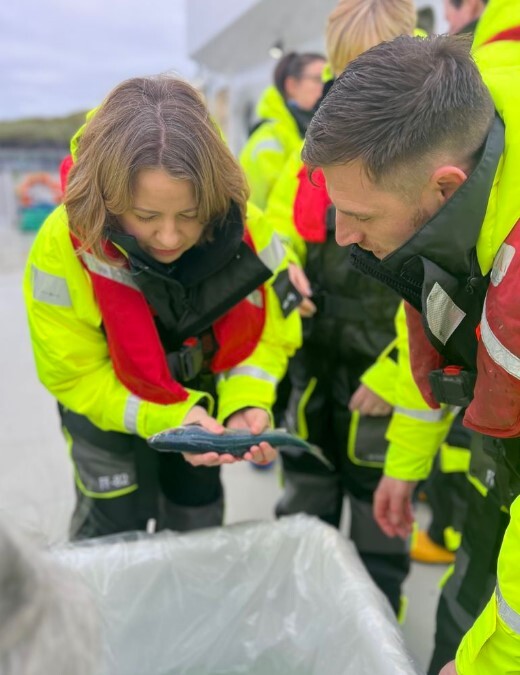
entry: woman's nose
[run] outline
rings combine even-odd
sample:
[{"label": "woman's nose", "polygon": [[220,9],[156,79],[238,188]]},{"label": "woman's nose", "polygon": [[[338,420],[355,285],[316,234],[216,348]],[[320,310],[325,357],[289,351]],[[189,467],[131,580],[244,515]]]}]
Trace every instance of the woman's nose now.
[{"label": "woman's nose", "polygon": [[177,248],[180,242],[180,234],[174,221],[168,221],[163,223],[156,233],[156,238],[165,249],[173,249]]}]

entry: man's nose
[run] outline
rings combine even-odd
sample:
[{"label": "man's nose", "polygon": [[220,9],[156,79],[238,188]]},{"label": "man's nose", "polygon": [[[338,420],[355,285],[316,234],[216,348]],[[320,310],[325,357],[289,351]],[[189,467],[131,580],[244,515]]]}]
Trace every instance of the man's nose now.
[{"label": "man's nose", "polygon": [[337,244],[340,246],[347,246],[353,244],[359,244],[363,239],[363,234],[355,229],[349,227],[344,223],[343,223],[336,218],[336,232],[335,236]]}]

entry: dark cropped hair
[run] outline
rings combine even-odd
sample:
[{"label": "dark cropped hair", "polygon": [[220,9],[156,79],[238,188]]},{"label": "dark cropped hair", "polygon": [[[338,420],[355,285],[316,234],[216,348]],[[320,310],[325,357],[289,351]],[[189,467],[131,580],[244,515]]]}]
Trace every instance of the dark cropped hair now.
[{"label": "dark cropped hair", "polygon": [[[465,0],[449,0],[449,3],[453,6],[458,9],[463,5]],[[487,6],[488,0],[482,0],[483,4]]]},{"label": "dark cropped hair", "polygon": [[482,146],[494,116],[494,106],[489,92],[469,52],[471,39],[466,36],[438,36],[424,39],[407,36],[402,36],[370,49],[354,60],[338,78],[313,118],[307,132],[302,157],[310,169],[361,160],[365,172],[372,181],[392,180],[396,170],[422,166],[423,158],[430,159],[434,153],[443,152],[457,162],[471,161]]},{"label": "dark cropped hair", "polygon": [[286,98],[285,84],[288,77],[293,77],[297,79],[301,78],[306,67],[310,64],[316,61],[325,61],[325,57],[321,54],[317,53],[302,53],[290,52],[283,56],[278,62],[274,70],[273,76],[274,84],[283,97]]}]

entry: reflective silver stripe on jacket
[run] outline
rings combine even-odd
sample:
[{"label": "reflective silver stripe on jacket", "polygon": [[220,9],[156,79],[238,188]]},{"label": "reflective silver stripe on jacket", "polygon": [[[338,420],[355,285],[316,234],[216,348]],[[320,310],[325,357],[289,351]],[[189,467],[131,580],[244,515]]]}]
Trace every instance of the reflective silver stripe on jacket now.
[{"label": "reflective silver stripe on jacket", "polygon": [[72,303],[66,279],[43,271],[39,269],[33,264],[31,267],[31,279],[34,299],[48,304],[66,307],[71,307]]},{"label": "reflective silver stripe on jacket", "polygon": [[277,378],[260,368],[252,366],[238,366],[227,371],[219,376],[219,379],[228,379],[235,376],[248,376],[269,382],[275,385],[278,384]]},{"label": "reflective silver stripe on jacket", "polygon": [[124,423],[125,427],[129,433],[137,434],[137,418],[141,401],[141,399],[131,393],[128,397],[124,413]]},{"label": "reflective silver stripe on jacket", "polygon": [[266,150],[270,150],[278,152],[282,152],[283,148],[282,144],[276,139],[266,139],[259,142],[254,148],[251,154],[251,159],[257,159],[258,154]]},{"label": "reflective silver stripe on jacket", "polygon": [[125,268],[117,267],[101,261],[89,252],[85,252],[80,255],[87,267],[91,272],[125,285],[134,289],[139,290],[133,279],[131,273]]},{"label": "reflective silver stripe on jacket", "polygon": [[498,612],[501,618],[511,630],[520,635],[520,614],[511,608],[504,598],[501,592],[498,583],[495,590],[497,598]]},{"label": "reflective silver stripe on jacket", "polygon": [[422,410],[406,408],[399,406],[394,406],[394,412],[411,418],[429,422],[438,422],[445,418],[448,413],[447,409],[444,408],[428,410]]},{"label": "reflective silver stripe on jacket", "polygon": [[485,301],[481,321],[481,339],[491,359],[507,372],[515,378],[520,379],[520,359],[507,349],[498,339],[489,326],[486,316],[486,303]]},{"label": "reflective silver stripe on jacket", "polygon": [[273,271],[281,264],[285,256],[285,249],[280,239],[277,234],[273,234],[271,240],[267,246],[256,253],[266,267]]},{"label": "reflective silver stripe on jacket", "polygon": [[466,315],[464,311],[457,306],[443,288],[436,282],[432,288],[427,298],[426,307],[426,316],[429,328],[434,335],[442,344],[446,344],[447,341],[459,325]]}]

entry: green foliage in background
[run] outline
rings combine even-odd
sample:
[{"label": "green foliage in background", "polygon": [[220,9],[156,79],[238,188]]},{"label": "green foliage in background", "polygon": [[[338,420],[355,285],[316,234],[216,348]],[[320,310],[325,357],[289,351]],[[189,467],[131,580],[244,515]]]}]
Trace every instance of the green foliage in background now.
[{"label": "green foliage in background", "polygon": [[45,146],[68,147],[71,138],[76,131],[85,121],[85,112],[78,112],[65,117],[53,118],[29,118],[20,120],[0,122],[0,147],[26,147]]}]

